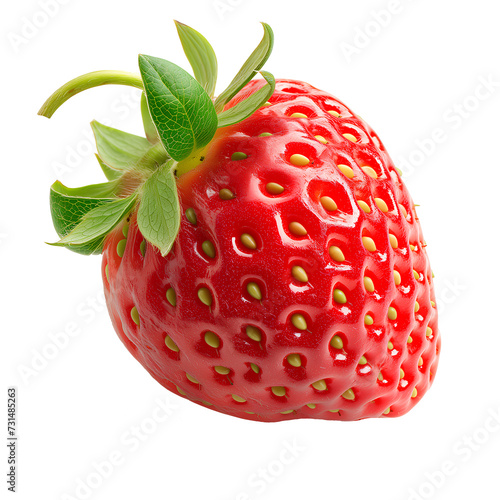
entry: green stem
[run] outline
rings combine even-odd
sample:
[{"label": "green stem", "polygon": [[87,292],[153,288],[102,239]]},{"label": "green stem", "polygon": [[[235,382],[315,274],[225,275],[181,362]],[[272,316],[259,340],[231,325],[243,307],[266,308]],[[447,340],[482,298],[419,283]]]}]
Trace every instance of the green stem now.
[{"label": "green stem", "polygon": [[37,114],[50,118],[59,107],[71,97],[85,90],[99,86],[109,84],[128,85],[143,90],[143,83],[141,77],[135,74],[118,71],[97,71],[82,75],[68,82],[53,93],[47,100],[40,109]]}]

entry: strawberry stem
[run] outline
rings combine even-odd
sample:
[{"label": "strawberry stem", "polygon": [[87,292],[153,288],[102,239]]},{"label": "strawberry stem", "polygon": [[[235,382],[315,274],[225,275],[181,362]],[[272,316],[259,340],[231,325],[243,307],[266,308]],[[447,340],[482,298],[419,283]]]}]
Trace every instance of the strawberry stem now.
[{"label": "strawberry stem", "polygon": [[79,93],[85,90],[99,86],[110,84],[127,85],[143,90],[143,82],[139,75],[125,72],[104,70],[106,71],[96,71],[82,75],[68,82],[54,92],[46,101],[39,110],[38,114],[45,117],[50,118],[59,107],[70,98]]}]

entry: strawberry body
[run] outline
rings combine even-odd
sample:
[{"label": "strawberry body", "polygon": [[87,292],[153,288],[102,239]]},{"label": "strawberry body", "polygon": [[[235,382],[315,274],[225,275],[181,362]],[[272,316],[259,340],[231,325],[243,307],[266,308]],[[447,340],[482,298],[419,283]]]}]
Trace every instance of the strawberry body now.
[{"label": "strawberry body", "polygon": [[[132,215],[126,239],[121,226],[107,240],[104,251],[103,272],[107,302],[115,329],[128,349],[161,384],[175,393],[224,413],[253,420],[270,421],[298,418],[352,420],[380,416],[398,416],[408,411],[428,389],[436,371],[440,343],[430,267],[421,230],[412,200],[385,149],[371,128],[337,99],[300,81],[280,80],[269,103],[243,122],[219,131],[200,166],[179,178],[178,185],[182,216],[181,229],[171,252],[165,258],[143,239]],[[252,81],[229,106],[262,84]]]}]

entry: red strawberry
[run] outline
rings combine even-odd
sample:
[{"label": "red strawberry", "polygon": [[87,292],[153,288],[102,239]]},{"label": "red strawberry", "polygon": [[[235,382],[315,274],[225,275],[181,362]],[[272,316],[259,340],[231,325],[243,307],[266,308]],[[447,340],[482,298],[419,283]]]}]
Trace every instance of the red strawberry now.
[{"label": "red strawberry", "polygon": [[[399,416],[410,410],[428,389],[436,372],[440,345],[431,272],[414,204],[382,143],[368,125],[337,99],[301,81],[271,79],[251,81],[226,105],[218,124],[250,103],[259,109],[211,135],[207,142],[170,165],[182,215],[179,228],[163,248],[158,228],[178,222],[173,201],[163,202],[169,178],[160,176],[160,160],[168,163],[165,152],[175,151],[164,128],[166,112],[153,108],[159,97],[147,80],[153,69],[141,67],[150,113],[161,141],[147,119],[145,123],[150,145],[143,143],[146,153],[112,181],[119,200],[104,196],[71,227],[61,227],[62,203],[57,194],[75,198],[80,194],[56,185],[54,220],[64,245],[86,254],[103,249],[103,275],[107,304],[115,328],[124,344],[157,381],[173,392],[218,411],[243,418],[262,421],[307,418],[350,420],[383,416]],[[95,235],[101,212],[111,221],[96,248]],[[204,41],[198,33],[180,25],[181,38],[189,58],[185,33]],[[153,179],[156,205],[148,197],[147,179]],[[225,102],[247,83],[241,80],[236,91],[227,93]],[[108,129],[95,125],[97,140]],[[101,143],[104,157],[113,158]],[[103,159],[103,170],[114,168]],[[80,235],[92,233],[85,242]]]}]

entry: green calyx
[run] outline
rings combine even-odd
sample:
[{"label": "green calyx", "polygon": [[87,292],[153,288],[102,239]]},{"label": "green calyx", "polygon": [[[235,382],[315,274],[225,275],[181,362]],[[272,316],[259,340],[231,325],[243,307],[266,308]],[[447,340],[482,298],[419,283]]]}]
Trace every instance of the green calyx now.
[{"label": "green calyx", "polygon": [[61,240],[52,245],[61,246],[85,255],[101,254],[106,236],[133,212],[137,212],[137,224],[145,239],[165,255],[170,251],[180,228],[180,209],[177,191],[176,178],[199,165],[218,128],[230,126],[246,119],[267,102],[275,89],[275,79],[269,72],[260,71],[266,82],[264,86],[231,108],[224,110],[226,105],[260,70],[269,57],[273,46],[273,31],[263,22],[264,35],[260,43],[225,90],[216,99],[217,61],[211,45],[199,32],[181,23],[175,23],[185,53],[193,71],[194,78],[180,67],[166,60],[144,55],[139,56],[140,75],[116,71],[99,71],[80,76],[62,86],[44,103],[38,114],[49,118],[64,102],[81,91],[98,86],[110,84],[128,85],[142,90],[141,111],[146,138],[137,136],[92,121],[91,125],[96,141],[98,163],[109,182],[77,188],[69,188],[57,181],[51,186],[50,203],[54,226]]}]

